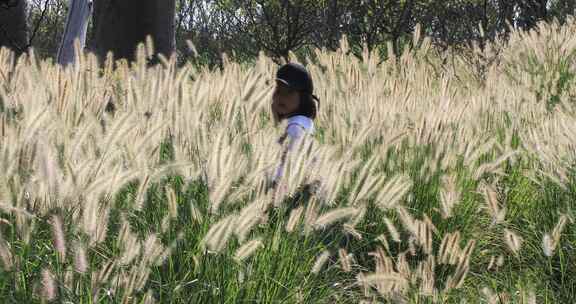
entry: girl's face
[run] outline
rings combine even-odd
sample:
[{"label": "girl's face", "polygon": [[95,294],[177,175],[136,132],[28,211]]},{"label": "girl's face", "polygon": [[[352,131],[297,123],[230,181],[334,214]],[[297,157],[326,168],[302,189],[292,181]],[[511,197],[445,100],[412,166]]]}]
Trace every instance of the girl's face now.
[{"label": "girl's face", "polygon": [[294,112],[299,108],[300,98],[298,91],[292,89],[281,83],[277,82],[277,83],[272,99],[272,110],[280,117],[284,117]]}]

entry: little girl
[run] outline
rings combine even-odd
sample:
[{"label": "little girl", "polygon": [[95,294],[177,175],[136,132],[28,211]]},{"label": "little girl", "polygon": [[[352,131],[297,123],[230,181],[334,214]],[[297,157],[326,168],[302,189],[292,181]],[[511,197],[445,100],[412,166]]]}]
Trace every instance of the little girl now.
[{"label": "little girl", "polygon": [[311,76],[305,68],[301,65],[293,63],[288,63],[280,68],[277,72],[276,79],[276,86],[272,100],[272,111],[274,119],[276,123],[287,120],[287,125],[284,133],[280,138],[278,143],[282,144],[288,139],[287,148],[283,154],[281,163],[278,167],[272,181],[272,186],[276,186],[283,174],[286,157],[286,153],[291,150],[300,142],[304,135],[314,133],[314,120],[317,114],[319,106],[319,99],[313,95],[313,84]]}]

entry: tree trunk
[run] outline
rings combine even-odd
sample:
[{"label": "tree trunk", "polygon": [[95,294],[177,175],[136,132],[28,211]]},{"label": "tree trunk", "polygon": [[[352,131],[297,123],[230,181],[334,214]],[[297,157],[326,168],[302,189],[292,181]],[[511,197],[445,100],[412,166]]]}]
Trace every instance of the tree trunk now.
[{"label": "tree trunk", "polygon": [[29,42],[28,26],[27,21],[27,0],[12,0],[10,1],[4,1],[0,3],[0,47],[7,47],[15,51],[18,56],[27,50]]},{"label": "tree trunk", "polygon": [[75,61],[75,41],[78,40],[80,49],[81,50],[85,47],[86,37],[88,22],[92,7],[92,0],[71,0],[69,11],[64,32],[58,53],[58,63],[64,66]]},{"label": "tree trunk", "polygon": [[175,0],[95,0],[93,17],[96,28],[95,39],[95,50],[98,57],[103,61],[109,52],[113,53],[114,59],[126,59],[132,62],[135,58],[135,52],[139,43],[144,43],[149,34],[152,38],[156,54],[162,54],[167,57],[171,56],[175,50]]},{"label": "tree trunk", "polygon": [[155,16],[155,26],[153,39],[155,47],[157,53],[162,54],[167,57],[170,57],[175,51],[176,46],[175,41],[175,10],[176,12],[175,0],[159,0],[155,1],[150,1],[154,6],[151,14]]}]

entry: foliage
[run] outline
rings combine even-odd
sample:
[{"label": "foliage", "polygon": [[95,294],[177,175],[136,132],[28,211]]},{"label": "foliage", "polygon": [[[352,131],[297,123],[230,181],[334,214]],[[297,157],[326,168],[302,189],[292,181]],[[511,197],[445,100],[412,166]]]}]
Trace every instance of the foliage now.
[{"label": "foliage", "polygon": [[[553,22],[556,18],[562,24],[574,13],[576,3],[570,0],[463,0],[441,1],[437,0],[417,1],[375,0],[363,1],[327,0],[320,1],[216,0],[181,0],[176,2],[176,23],[175,28],[177,52],[180,64],[190,61],[203,65],[223,67],[222,52],[235,61],[252,63],[262,51],[277,61],[293,53],[310,55],[315,48],[337,49],[342,38],[347,37],[352,51],[359,57],[365,45],[370,50],[380,50],[380,55],[389,54],[388,50],[393,49],[395,55],[400,56],[419,23],[424,34],[431,37],[434,45],[444,51],[452,49],[463,51],[476,41],[483,48],[486,42],[506,38],[513,28],[528,30],[535,28],[539,21]],[[37,29],[37,35],[32,35],[30,43],[41,58],[55,57],[58,44],[63,31],[67,12],[68,0],[29,0],[29,30]],[[90,23],[88,40],[89,51],[96,51],[95,32]],[[196,47],[190,50],[188,40]]]}]

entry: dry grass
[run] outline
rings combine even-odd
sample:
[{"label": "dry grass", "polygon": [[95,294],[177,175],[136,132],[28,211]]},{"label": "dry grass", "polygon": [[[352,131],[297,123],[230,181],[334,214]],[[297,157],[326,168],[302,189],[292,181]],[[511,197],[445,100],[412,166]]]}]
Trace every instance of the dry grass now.
[{"label": "dry grass", "polygon": [[[0,207],[2,211],[0,254],[5,277],[0,283],[14,286],[22,299],[35,286],[42,286],[41,299],[80,299],[91,293],[91,301],[134,302],[141,298],[150,304],[157,296],[194,286],[194,277],[203,278],[200,289],[233,288],[235,297],[197,295],[199,301],[241,300],[242,285],[212,287],[211,274],[236,281],[225,265],[242,268],[243,280],[265,280],[250,271],[297,283],[302,279],[291,274],[307,277],[309,289],[288,291],[311,301],[320,289],[325,301],[375,301],[384,298],[400,301],[454,301],[454,294],[483,295],[490,302],[499,297],[486,284],[496,281],[512,295],[516,284],[489,272],[496,265],[518,275],[518,283],[540,287],[549,285],[535,274],[561,273],[563,282],[549,293],[520,290],[530,304],[538,299],[566,299],[572,291],[565,259],[574,262],[574,238],[571,195],[576,134],[575,117],[576,24],[573,20],[565,26],[545,25],[530,33],[514,32],[508,44],[498,42],[483,51],[474,50],[480,65],[494,47],[502,49],[501,59],[483,67],[485,74],[480,80],[463,60],[445,64],[427,40],[416,35],[413,49],[383,61],[374,53],[365,52],[361,59],[349,55],[345,40],[337,52],[318,51],[309,67],[322,103],[316,135],[288,157],[286,174],[275,191],[266,191],[267,177],[273,173],[282,148],[275,143],[281,131],[270,119],[269,105],[276,66],[264,56],[248,67],[229,61],[221,71],[190,66],[176,67],[174,59],[156,67],[146,68],[146,48],[141,48],[137,64],[109,63],[100,70],[93,55],[82,57],[79,64],[63,70],[49,62],[37,62],[33,56],[22,57],[13,65],[13,54],[0,50]],[[555,188],[549,196],[563,199],[538,222],[549,226],[521,227],[536,222],[540,206],[524,193],[536,193]],[[28,269],[26,249],[42,244],[46,229],[52,232],[53,246],[37,252],[39,266]],[[249,299],[276,300],[281,292],[271,286],[268,294],[258,293],[259,285]],[[156,281],[171,275],[178,287],[169,292]],[[302,186],[313,182],[316,187],[308,200],[302,198]],[[322,243],[324,233],[352,241]],[[280,273],[265,267],[277,263],[291,271]],[[182,181],[180,186],[163,184],[175,175]],[[19,281],[14,273],[32,271],[25,281]],[[228,258],[210,265],[215,252]],[[534,268],[530,275],[519,270],[530,262]],[[179,269],[178,263],[189,263],[193,269]],[[569,235],[567,246],[562,250],[563,234]],[[331,262],[337,253],[339,272]],[[58,258],[56,265],[49,266],[55,254]],[[170,272],[158,271],[168,263]],[[343,292],[329,287],[344,285]],[[197,189],[190,196],[183,189]],[[105,109],[114,103],[114,112]],[[3,288],[0,295],[10,297]],[[176,296],[170,301],[184,301]]]}]

